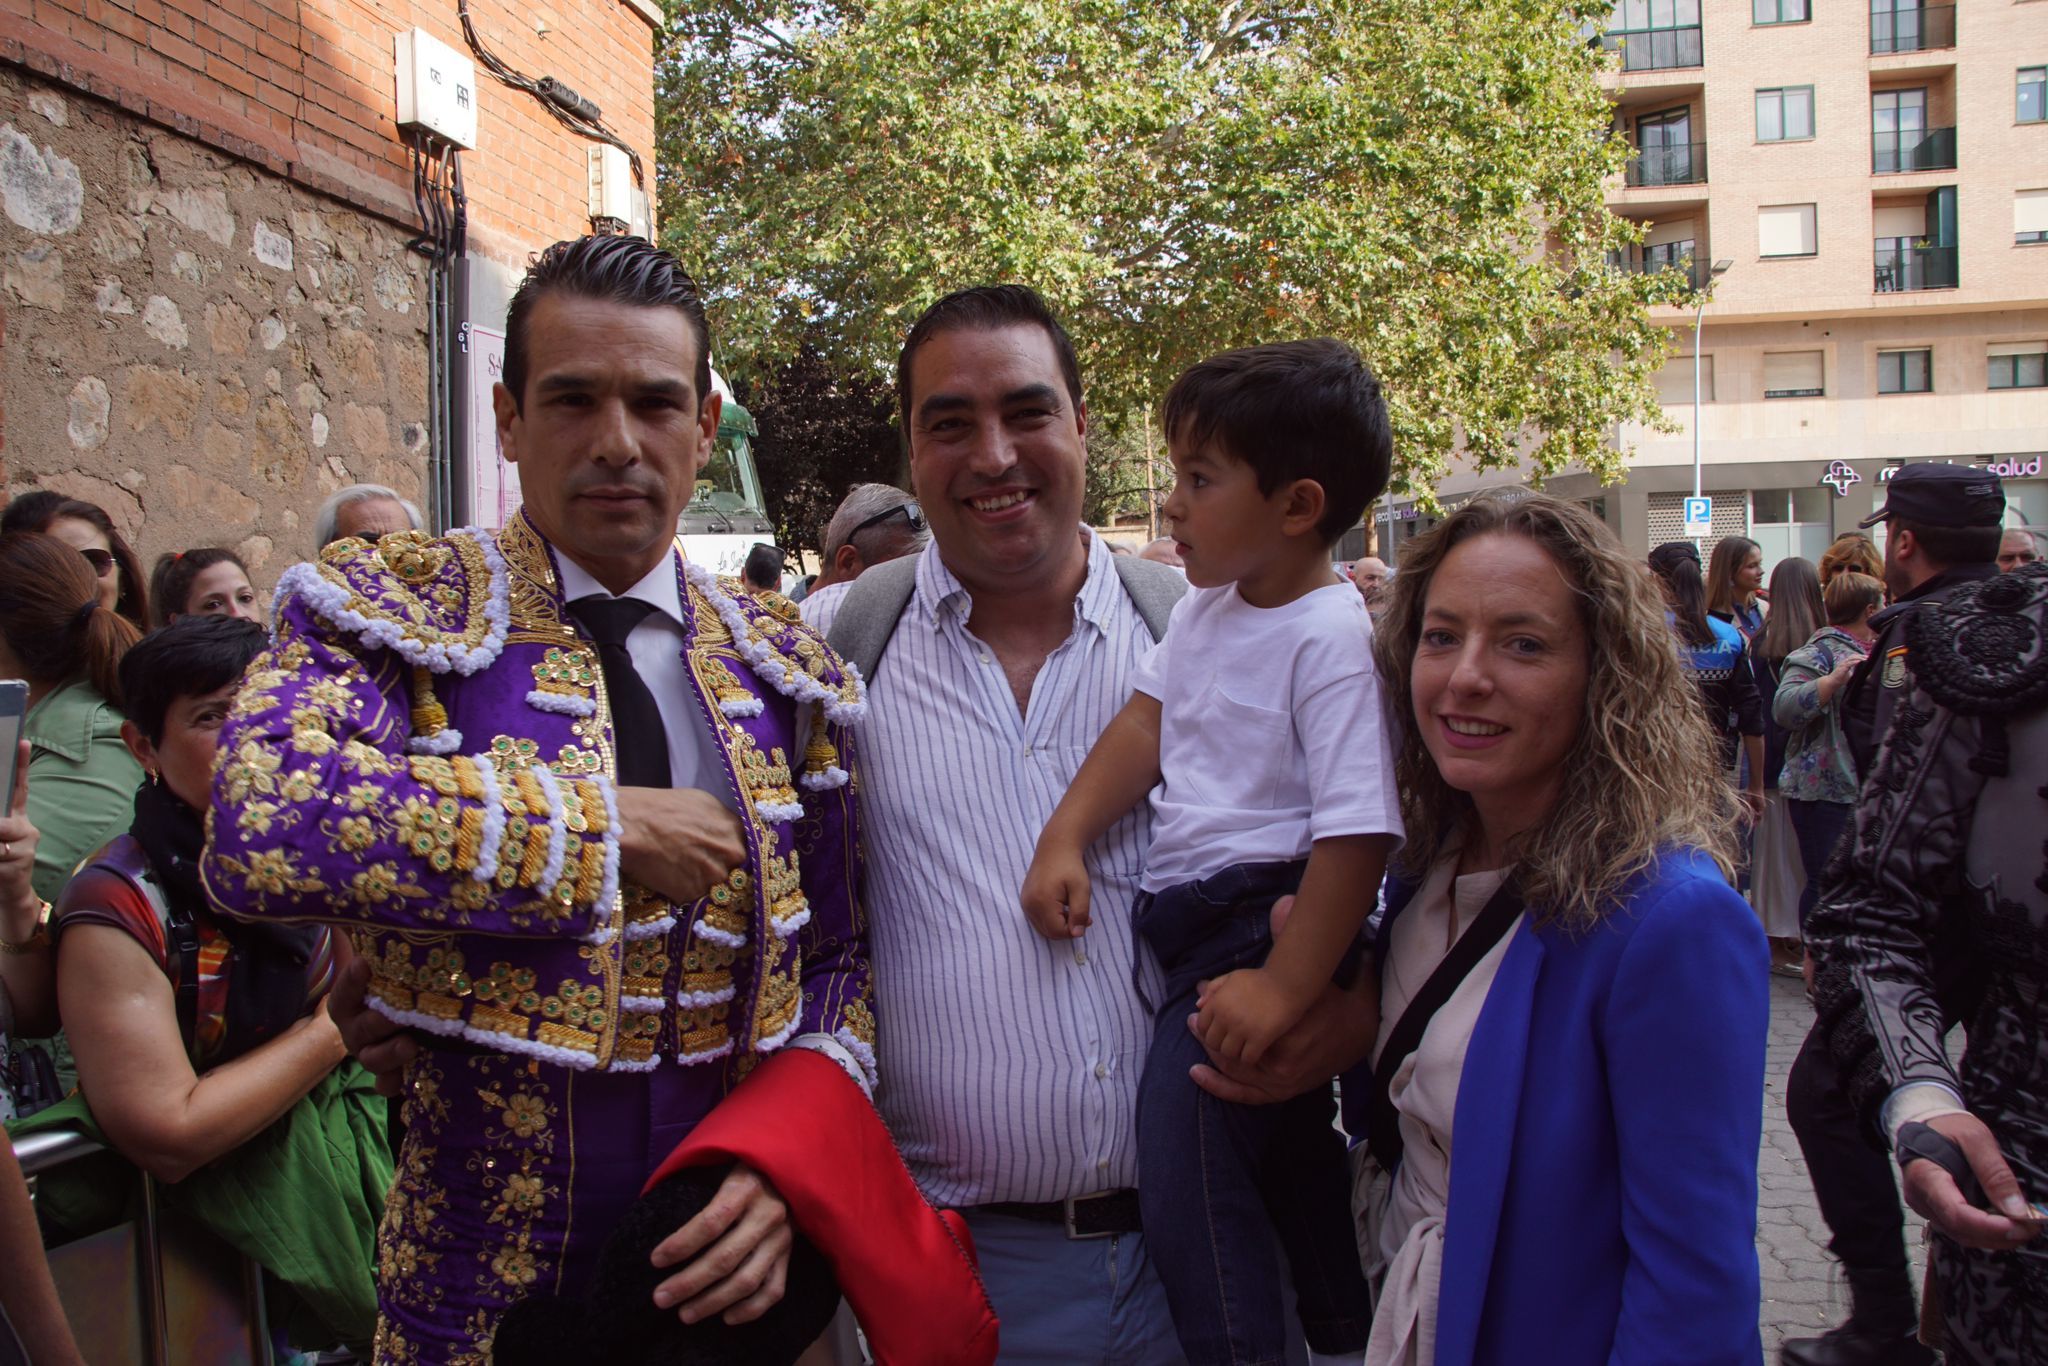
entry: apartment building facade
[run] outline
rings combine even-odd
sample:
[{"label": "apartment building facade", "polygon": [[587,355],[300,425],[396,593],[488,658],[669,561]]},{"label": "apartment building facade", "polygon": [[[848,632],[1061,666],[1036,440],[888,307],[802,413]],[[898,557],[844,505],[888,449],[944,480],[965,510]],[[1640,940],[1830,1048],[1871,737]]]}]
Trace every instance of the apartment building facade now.
[{"label": "apartment building facade", "polygon": [[[1620,267],[1684,271],[1713,289],[1698,319],[1698,447],[1716,535],[1750,534],[1768,557],[1812,556],[1881,501],[1884,482],[1905,463],[1944,461],[1990,466],[2004,477],[2014,518],[2048,527],[2048,0],[1966,0],[1958,6],[1879,0],[1620,0],[1603,41],[1617,56],[1605,81],[1630,158],[1610,186],[1609,207],[1645,230]],[[1549,490],[1590,501],[1637,551],[1679,536],[1683,498],[1694,491],[1695,310],[1660,307],[1654,316],[1673,331],[1672,358],[1656,380],[1670,432],[1629,425],[1615,433],[1629,464],[1625,482],[1603,487],[1584,473],[1551,478]],[[1438,492],[1450,504],[1503,477],[1453,476]],[[1391,535],[1396,546],[1432,520],[1396,506]]]}]

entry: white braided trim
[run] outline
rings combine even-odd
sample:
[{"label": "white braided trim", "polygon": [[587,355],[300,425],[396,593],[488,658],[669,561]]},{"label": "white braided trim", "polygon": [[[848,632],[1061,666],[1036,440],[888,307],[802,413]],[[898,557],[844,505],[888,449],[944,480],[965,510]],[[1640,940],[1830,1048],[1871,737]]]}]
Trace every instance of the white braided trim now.
[{"label": "white braided trim", "polygon": [[643,1060],[627,1060],[615,1058],[604,1070],[608,1072],[630,1073],[649,1072],[656,1069],[660,1063],[660,1058],[656,1055]]},{"label": "white braided trim", "polygon": [[729,986],[716,991],[706,992],[684,991],[677,994],[675,1003],[686,1008],[704,1008],[729,1002],[735,999],[736,988]]},{"label": "white braided trim", "polygon": [[463,743],[463,733],[451,726],[430,734],[410,736],[406,744],[407,751],[416,754],[443,756],[455,753]]},{"label": "white braided trim", "polygon": [[782,694],[800,702],[817,703],[831,720],[848,725],[858,722],[866,713],[865,688],[859,672],[851,663],[844,664],[845,674],[852,686],[854,700],[849,703],[801,669],[791,669],[785,660],[764,641],[731,596],[725,592],[712,572],[695,562],[684,560],[684,572],[689,581],[711,603],[732,636],[733,647],[758,677]]},{"label": "white braided trim", "polygon": [[485,753],[472,756],[481,788],[482,830],[476,864],[470,872],[474,880],[485,883],[494,883],[507,823],[502,796],[493,761]]},{"label": "white braided trim", "polygon": [[787,939],[810,921],[812,914],[811,909],[806,901],[805,908],[800,912],[784,920],[777,920],[770,916],[771,931],[777,939]]},{"label": "white braided trim", "polygon": [[278,581],[274,596],[279,603],[294,595],[304,598],[310,609],[335,627],[353,634],[365,647],[390,649],[409,663],[439,673],[474,674],[494,663],[501,652],[509,626],[509,592],[505,564],[490,535],[474,527],[451,530],[446,538],[467,537],[478,547],[490,576],[485,607],[486,631],[476,645],[444,640],[425,642],[408,635],[397,622],[369,617],[348,607],[356,593],[324,577],[315,563],[301,563],[288,568]]},{"label": "white braided trim", "polygon": [[625,1012],[634,1013],[656,1013],[663,1009],[665,1004],[659,996],[621,995],[620,1002],[620,1009]]},{"label": "white braided trim", "polygon": [[801,803],[787,803],[756,800],[753,805],[764,821],[771,823],[793,822],[803,819],[806,813]]},{"label": "white braided trim", "polygon": [[759,697],[750,696],[743,698],[735,698],[726,700],[719,703],[720,712],[728,717],[737,718],[751,717],[761,715],[765,710],[765,702]]},{"label": "white braided trim", "polygon": [[603,926],[593,931],[588,935],[584,937],[583,942],[594,947],[603,947],[610,944],[613,940],[619,937],[618,932],[607,926]]},{"label": "white braided trim", "polygon": [[733,1051],[733,1042],[729,1038],[716,1048],[697,1053],[677,1053],[673,1059],[677,1064],[686,1066],[700,1064],[720,1059],[730,1055]]},{"label": "white braided trim", "polygon": [[737,949],[745,947],[747,941],[745,936],[733,934],[713,926],[706,920],[701,919],[693,926],[693,932],[699,937],[726,947]]},{"label": "white braided trim", "polygon": [[594,698],[577,695],[554,693],[536,689],[526,693],[525,701],[537,710],[580,718],[586,718],[595,714],[597,708]]},{"label": "white braided trim", "polygon": [[755,1042],[755,1050],[761,1052],[770,1052],[778,1049],[796,1034],[800,1023],[801,1011],[793,1013],[790,1020],[772,1036],[758,1038]]},{"label": "white braided trim", "polygon": [[857,1039],[848,1028],[843,1026],[834,1032],[833,1037],[860,1065],[867,1077],[870,1086],[877,1084],[879,1079],[876,1053],[872,1046]]},{"label": "white braided trim", "polygon": [[552,771],[545,764],[534,764],[531,770],[550,809],[548,821],[549,838],[546,857],[534,889],[544,896],[549,896],[561,878],[566,858],[569,835],[566,812],[559,783]]},{"label": "white braided trim", "polygon": [[804,789],[815,792],[830,790],[846,785],[850,780],[850,773],[834,764],[821,772],[804,772],[799,779],[799,783]]},{"label": "white braided trim", "polygon": [[662,936],[678,922],[674,915],[665,915],[658,918],[644,921],[628,922],[623,931],[623,938],[629,942]]},{"label": "white braided trim", "polygon": [[397,1023],[445,1037],[459,1037],[495,1051],[532,1057],[576,1070],[592,1070],[597,1066],[594,1054],[481,1029],[456,1020],[449,1020],[392,1006],[373,995],[366,995],[366,1003],[380,1014]]}]

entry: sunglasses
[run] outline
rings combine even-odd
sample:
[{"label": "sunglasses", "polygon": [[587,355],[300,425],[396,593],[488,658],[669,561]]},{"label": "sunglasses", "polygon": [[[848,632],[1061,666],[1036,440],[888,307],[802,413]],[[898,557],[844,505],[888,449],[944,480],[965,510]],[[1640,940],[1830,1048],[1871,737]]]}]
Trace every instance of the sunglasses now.
[{"label": "sunglasses", "polygon": [[858,524],[848,533],[847,540],[851,540],[867,529],[880,525],[899,515],[903,517],[911,534],[920,535],[924,533],[927,524],[920,507],[914,500],[896,506],[869,518]]},{"label": "sunglasses", "polygon": [[92,567],[96,577],[104,577],[113,570],[117,562],[114,556],[110,551],[98,549],[83,549],[78,552]]}]

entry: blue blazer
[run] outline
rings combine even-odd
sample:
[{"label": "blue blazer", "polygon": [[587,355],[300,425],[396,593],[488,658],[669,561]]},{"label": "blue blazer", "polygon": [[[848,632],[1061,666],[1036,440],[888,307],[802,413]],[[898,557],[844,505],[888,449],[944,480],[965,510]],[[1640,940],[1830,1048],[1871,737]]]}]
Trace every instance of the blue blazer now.
[{"label": "blue blazer", "polygon": [[[1457,1097],[1437,1327],[1436,1366],[1596,1366],[1600,1363],[1754,1366],[1761,1359],[1759,1270],[1755,1245],[1757,1175],[1769,1006],[1769,951],[1757,917],[1703,854],[1673,851],[1637,878],[1599,929],[1576,935],[1523,922],[1511,939],[1476,1026]],[[1392,888],[1380,939],[1413,895],[1413,886]],[[1363,1106],[1371,1076],[1361,1068],[1343,1089]],[[1351,1133],[1365,1133],[1362,1112],[1346,1116]]]}]

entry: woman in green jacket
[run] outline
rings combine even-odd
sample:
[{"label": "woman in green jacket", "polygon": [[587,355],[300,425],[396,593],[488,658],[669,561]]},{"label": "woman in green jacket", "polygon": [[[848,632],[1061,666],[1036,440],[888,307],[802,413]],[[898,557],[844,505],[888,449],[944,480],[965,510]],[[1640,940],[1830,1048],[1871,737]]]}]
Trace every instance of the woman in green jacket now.
[{"label": "woman in green jacket", "polygon": [[44,901],[54,901],[82,858],[128,826],[142,769],[122,741],[118,663],[139,634],[130,622],[102,604],[96,576],[81,553],[49,535],[22,533],[0,536],[0,677],[23,679],[30,685],[24,735],[31,745],[28,817],[41,835],[35,854],[34,890]]}]

